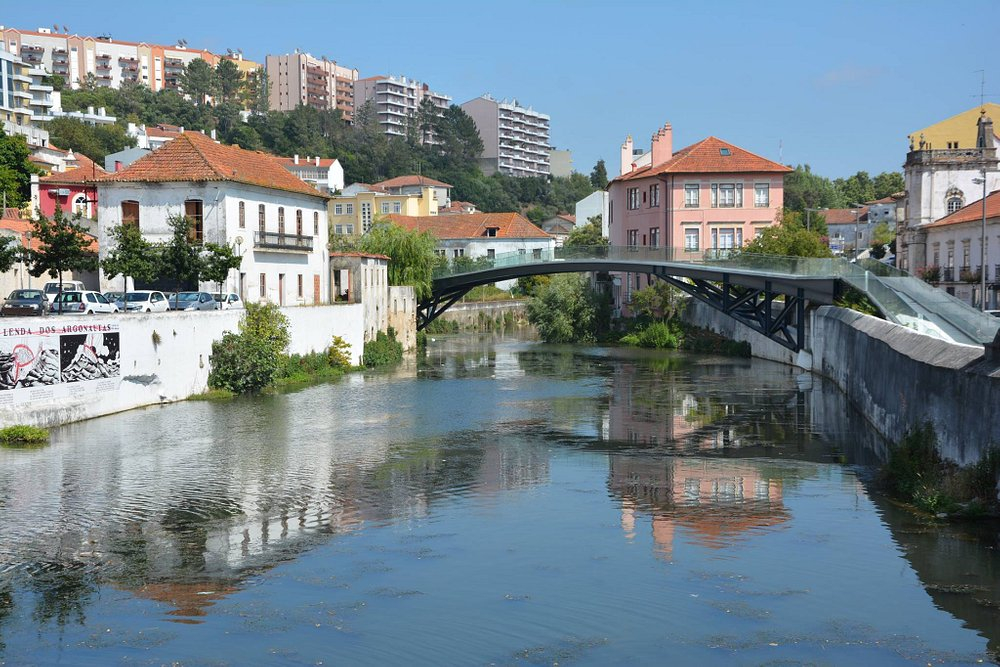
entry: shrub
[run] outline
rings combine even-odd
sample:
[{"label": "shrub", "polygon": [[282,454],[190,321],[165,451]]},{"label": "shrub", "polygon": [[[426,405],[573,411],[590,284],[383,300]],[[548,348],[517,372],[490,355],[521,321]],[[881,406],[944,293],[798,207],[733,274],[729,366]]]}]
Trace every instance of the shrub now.
[{"label": "shrub", "polygon": [[364,344],[363,363],[366,367],[373,368],[394,365],[402,361],[402,345],[397,339],[393,328],[389,327],[387,332],[378,331],[375,339]]},{"label": "shrub", "polygon": [[288,329],[289,325],[288,319],[279,309],[277,305],[270,303],[261,304],[247,303],[239,324],[239,330],[241,334],[253,337],[265,343],[276,353],[284,353],[289,345],[290,338]]},{"label": "shrub", "polygon": [[16,425],[0,429],[0,444],[8,446],[23,446],[38,445],[46,443],[49,438],[49,433],[46,429],[32,426],[22,425]]},{"label": "shrub", "polygon": [[350,351],[350,345],[341,336],[334,336],[332,340],[331,345],[327,352],[328,362],[331,367],[346,370],[350,369],[353,365],[351,361]]},{"label": "shrub", "polygon": [[211,367],[208,382],[209,386],[214,389],[224,389],[237,393],[257,393],[272,383],[280,368],[281,356],[275,352],[269,341],[244,334],[236,334],[227,331],[220,340],[212,342]]}]

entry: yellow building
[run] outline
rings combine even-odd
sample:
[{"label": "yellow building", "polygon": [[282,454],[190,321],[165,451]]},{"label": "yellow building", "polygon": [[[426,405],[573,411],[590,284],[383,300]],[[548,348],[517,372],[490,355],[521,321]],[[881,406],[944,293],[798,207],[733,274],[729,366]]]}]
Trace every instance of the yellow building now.
[{"label": "yellow building", "polygon": [[420,194],[390,194],[380,187],[361,184],[355,184],[345,189],[344,194],[332,197],[328,205],[330,229],[333,235],[357,235],[368,231],[376,218],[393,214],[408,216],[436,216],[440,205],[434,187],[429,185],[421,188]]},{"label": "yellow building", "polygon": [[909,134],[910,150],[919,150],[977,149],[978,121],[982,110],[985,109],[986,115],[992,119],[1000,119],[1000,104],[992,103],[985,103]]}]

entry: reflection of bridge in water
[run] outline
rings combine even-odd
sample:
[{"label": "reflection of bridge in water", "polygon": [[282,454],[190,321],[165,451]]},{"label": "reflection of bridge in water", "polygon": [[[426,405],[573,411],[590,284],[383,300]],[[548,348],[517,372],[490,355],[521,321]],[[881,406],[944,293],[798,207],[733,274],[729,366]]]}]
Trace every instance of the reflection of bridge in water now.
[{"label": "reflection of bridge in water", "polygon": [[870,259],[854,263],[844,260],[754,255],[715,250],[695,251],[667,248],[631,247],[562,247],[552,251],[514,252],[476,260],[472,271],[466,266],[446,268],[435,276],[432,295],[418,305],[418,328],[423,328],[476,286],[533,275],[587,272],[616,272],[654,275],[796,352],[806,347],[806,306],[830,305],[849,287],[863,292],[887,320],[942,339],[965,344],[981,345],[992,341],[1000,327],[1000,322],[951,296],[902,271]]}]

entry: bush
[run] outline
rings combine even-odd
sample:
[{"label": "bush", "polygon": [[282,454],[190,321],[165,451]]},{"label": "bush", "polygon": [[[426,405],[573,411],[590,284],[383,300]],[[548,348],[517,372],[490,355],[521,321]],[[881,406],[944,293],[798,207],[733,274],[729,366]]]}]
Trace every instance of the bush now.
[{"label": "bush", "polygon": [[606,295],[595,292],[584,276],[577,274],[561,274],[553,277],[547,284],[538,286],[534,296],[529,299],[527,310],[529,322],[536,327],[543,341],[553,343],[579,342],[590,343],[605,337],[610,327],[610,300]]},{"label": "bush", "polygon": [[342,370],[348,370],[353,366],[350,354],[350,344],[345,341],[339,336],[334,336],[327,354],[329,366],[335,368],[339,368]]},{"label": "bush", "polygon": [[397,339],[393,328],[389,327],[387,333],[379,330],[375,340],[365,343],[363,355],[363,363],[366,367],[373,368],[394,365],[400,362],[403,356],[402,345]]},{"label": "bush", "polygon": [[237,394],[258,392],[271,384],[277,374],[281,364],[281,355],[276,353],[268,341],[243,334],[236,334],[227,331],[220,340],[213,342],[210,360],[212,366],[208,380],[209,386],[214,389],[225,389]]},{"label": "bush", "polygon": [[49,433],[46,429],[32,426],[22,425],[16,425],[0,429],[0,445],[13,446],[39,445],[47,442],[49,438]]},{"label": "bush", "polygon": [[289,345],[290,338],[288,329],[289,325],[288,319],[279,309],[277,305],[270,303],[263,304],[247,303],[239,324],[240,333],[260,340],[276,353],[284,353]]}]

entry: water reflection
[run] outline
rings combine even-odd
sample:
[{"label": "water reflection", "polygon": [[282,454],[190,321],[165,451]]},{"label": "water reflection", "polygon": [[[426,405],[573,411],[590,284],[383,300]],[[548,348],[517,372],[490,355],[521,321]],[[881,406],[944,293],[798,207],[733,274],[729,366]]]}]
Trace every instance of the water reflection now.
[{"label": "water reflection", "polygon": [[[106,590],[154,603],[167,620],[188,624],[207,623],[277,569],[335,545],[403,526],[439,521],[474,502],[478,511],[497,512],[524,494],[533,498],[522,530],[571,542],[579,539],[556,519],[581,502],[600,513],[613,503],[616,540],[633,544],[647,538],[660,564],[727,554],[756,536],[790,530],[796,517],[788,495],[831,473],[829,463],[862,466],[874,461],[884,445],[833,387],[782,366],[754,361],[629,350],[575,349],[482,338],[447,338],[433,343],[425,361],[394,373],[351,376],[341,382],[287,394],[223,403],[190,403],[141,410],[57,429],[47,450],[0,452],[0,649],[27,642],[29,622],[39,627],[83,626]],[[906,554],[929,587],[938,559],[923,564],[924,546]],[[958,604],[944,607],[995,637],[998,629]],[[977,544],[964,559],[996,565],[995,554]],[[851,474],[835,492],[867,496]],[[442,536],[415,550],[421,557],[435,554]],[[581,481],[592,468],[601,471],[597,487]],[[488,540],[489,522],[470,540]],[[996,587],[979,592],[987,600],[998,600]],[[688,557],[681,546],[703,550]]]}]

